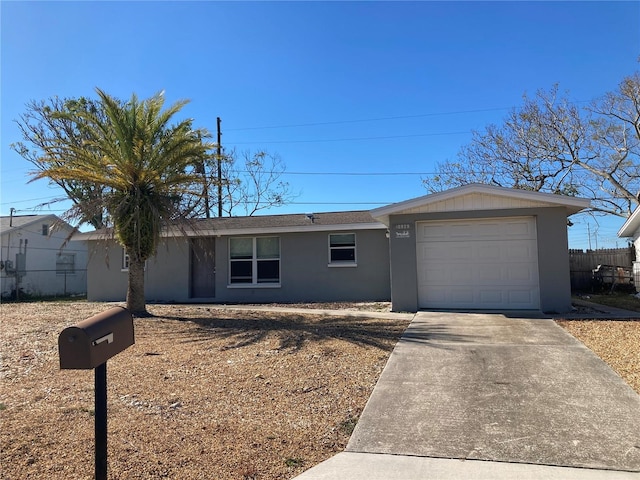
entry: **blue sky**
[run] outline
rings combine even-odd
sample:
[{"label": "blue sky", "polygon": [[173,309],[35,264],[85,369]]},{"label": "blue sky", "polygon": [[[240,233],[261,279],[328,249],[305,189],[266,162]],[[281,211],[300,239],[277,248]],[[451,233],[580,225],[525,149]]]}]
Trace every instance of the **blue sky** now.
[{"label": "blue sky", "polygon": [[[420,179],[434,170],[436,163],[455,158],[458,150],[470,140],[472,130],[481,130],[489,123],[500,123],[510,108],[520,106],[523,94],[558,83],[576,101],[587,102],[615,88],[622,78],[640,69],[640,2],[119,2],[1,2],[1,215],[7,215],[11,206],[21,214],[33,213],[36,205],[61,194],[43,180],[26,185],[30,164],[9,149],[9,144],[20,139],[15,122],[29,100],[63,97],[94,96],[96,86],[119,98],[128,98],[134,92],[142,99],[164,89],[168,102],[190,99],[182,114],[214,133],[218,116],[222,119],[222,142],[226,149],[269,151],[282,157],[289,173],[284,178],[299,194],[294,203],[265,213],[313,212],[371,208],[427,194]],[[623,222],[618,219],[597,223],[581,217],[570,230],[571,248],[624,246],[614,235]],[[43,211],[57,213],[65,206],[56,205]]]}]

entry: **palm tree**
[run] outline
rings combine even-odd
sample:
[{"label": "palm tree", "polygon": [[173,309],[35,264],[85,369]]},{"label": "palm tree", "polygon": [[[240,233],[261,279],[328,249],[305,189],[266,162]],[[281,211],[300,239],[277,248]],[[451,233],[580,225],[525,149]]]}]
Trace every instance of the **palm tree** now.
[{"label": "palm tree", "polygon": [[141,102],[134,94],[128,102],[119,101],[100,90],[96,89],[104,109],[105,117],[89,112],[79,112],[88,131],[84,146],[63,143],[47,149],[39,161],[39,170],[32,173],[34,179],[47,178],[53,181],[80,181],[102,186],[104,203],[101,207],[105,209],[116,241],[124,247],[129,257],[127,307],[137,315],[147,314],[144,290],[144,266],[147,259],[154,255],[163,229],[184,219],[186,213],[182,210],[184,197],[202,195],[201,180],[196,172],[212,145],[202,139],[210,137],[204,130],[192,130],[192,120],[185,120],[173,125],[168,124],[187,102],[179,101],[163,111],[164,97],[162,92]]}]

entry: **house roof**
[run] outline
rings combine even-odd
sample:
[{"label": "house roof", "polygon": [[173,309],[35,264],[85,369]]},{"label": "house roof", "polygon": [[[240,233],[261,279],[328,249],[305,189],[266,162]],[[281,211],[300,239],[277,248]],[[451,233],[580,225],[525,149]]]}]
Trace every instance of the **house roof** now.
[{"label": "house roof", "polygon": [[22,215],[4,216],[0,216],[0,231],[3,233],[7,232],[11,229],[19,228],[23,228],[33,224],[40,223],[44,221],[59,222],[60,220],[55,214],[48,214],[46,215]]},{"label": "house roof", "polygon": [[[369,211],[347,211],[345,212],[332,212],[300,214],[266,215],[239,217],[219,217],[207,219],[195,219],[183,228],[188,236],[216,236],[247,235],[300,232],[319,231],[337,231],[375,229],[386,229],[385,225],[373,219]],[[73,240],[103,240],[110,237],[110,232],[105,229],[91,232],[75,234]],[[175,228],[165,232],[162,236],[180,236],[184,234],[182,230]]]},{"label": "house roof", "polygon": [[[431,194],[371,210],[372,217],[383,223],[388,224],[390,215],[409,213],[415,213],[437,203],[451,201],[467,196],[475,195],[477,199],[511,199],[518,202],[519,206],[560,206],[565,207],[569,216],[591,206],[589,199],[574,197],[502,187],[474,183],[465,185],[441,192]],[[486,206],[491,202],[476,202],[476,209],[504,208],[504,206],[496,207]],[[459,209],[455,207],[451,210]]]},{"label": "house roof", "polygon": [[623,225],[617,233],[618,237],[633,237],[640,228],[640,207],[637,207],[631,215],[627,219]]}]

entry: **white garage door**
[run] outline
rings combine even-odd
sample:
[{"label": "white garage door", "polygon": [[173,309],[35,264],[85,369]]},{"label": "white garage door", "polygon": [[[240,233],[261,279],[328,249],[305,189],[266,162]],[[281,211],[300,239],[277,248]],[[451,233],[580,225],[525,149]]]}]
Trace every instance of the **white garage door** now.
[{"label": "white garage door", "polygon": [[418,299],[420,308],[487,309],[539,309],[539,291],[535,219],[531,217],[513,217],[515,218],[421,222],[417,224]]}]

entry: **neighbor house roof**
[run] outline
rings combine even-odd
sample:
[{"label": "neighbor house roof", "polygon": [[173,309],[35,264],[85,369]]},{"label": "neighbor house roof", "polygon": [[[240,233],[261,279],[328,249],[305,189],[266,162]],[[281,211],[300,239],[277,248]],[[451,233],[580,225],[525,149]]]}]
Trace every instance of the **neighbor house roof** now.
[{"label": "neighbor house roof", "polygon": [[48,214],[46,215],[24,215],[2,216],[0,218],[0,231],[4,233],[16,228],[23,228],[33,224],[40,223],[46,221],[55,222],[59,222],[60,220],[55,214]]},{"label": "neighbor house roof", "polygon": [[[431,194],[371,210],[372,217],[386,224],[389,222],[389,215],[394,215],[408,213],[415,213],[430,205],[455,199],[470,195],[476,195],[478,199],[485,198],[508,198],[520,201],[522,206],[527,202],[540,206],[560,206],[565,207],[568,215],[590,207],[590,200],[583,198],[574,197],[502,187],[474,183],[465,185],[441,192]],[[481,202],[477,202],[477,209],[492,208],[483,206]]]},{"label": "neighbor house roof", "polygon": [[[219,217],[207,219],[194,219],[184,226],[182,231],[178,228],[169,229],[163,236],[181,236],[185,233],[189,236],[215,236],[248,235],[319,231],[335,231],[377,229],[387,229],[385,225],[373,219],[369,211],[347,211],[345,212],[333,212],[298,214],[264,215],[241,217]],[[110,231],[104,230],[98,230],[93,232],[81,233],[74,236],[73,240],[103,240],[110,237]]]},{"label": "neighbor house roof", "polygon": [[633,237],[640,227],[640,206],[634,210],[634,211],[629,217],[617,233],[618,237]]}]

